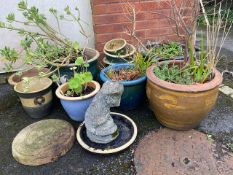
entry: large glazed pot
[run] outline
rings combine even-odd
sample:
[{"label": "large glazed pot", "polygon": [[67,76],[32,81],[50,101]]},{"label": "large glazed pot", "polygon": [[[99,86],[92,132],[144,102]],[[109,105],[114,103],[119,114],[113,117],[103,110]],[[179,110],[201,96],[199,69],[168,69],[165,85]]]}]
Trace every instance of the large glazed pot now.
[{"label": "large glazed pot", "polygon": [[18,93],[17,94],[20,98],[23,107],[27,114],[33,118],[41,118],[48,115],[51,111],[53,95],[52,94],[52,88],[51,90],[52,80],[50,79],[45,77],[43,78],[33,78],[28,81],[30,82],[26,82],[22,81],[18,83],[14,86],[14,90]]},{"label": "large glazed pot", "polygon": [[[94,78],[96,78],[98,73],[97,62],[100,55],[98,51],[94,49],[88,48],[86,48],[84,54],[88,61],[87,62],[89,63],[89,67],[88,67],[87,71],[90,71],[92,74]],[[59,72],[60,70],[60,75],[63,76],[65,75],[68,79],[72,77],[73,75],[73,70],[69,69],[76,66],[73,62],[72,64],[68,64],[70,65],[60,67]]]},{"label": "large glazed pot", "polygon": [[[146,75],[141,77],[135,80],[125,81],[121,81],[121,82],[124,86],[124,91],[122,95],[121,100],[120,108],[124,110],[131,110],[136,108],[144,101],[145,97]],[[106,75],[109,70],[117,70],[125,68],[126,69],[131,68],[135,65],[126,63],[124,64],[115,64],[107,67],[101,71],[100,76],[100,77],[103,82],[110,81],[111,81]]]},{"label": "large glazed pot", "polygon": [[98,82],[94,81],[91,82],[87,85],[90,86],[94,88],[95,90],[92,92],[90,94],[79,97],[69,97],[64,95],[68,89],[68,85],[69,84],[65,83],[58,87],[56,91],[56,95],[60,100],[63,107],[71,119],[81,122],[84,121],[85,114],[87,109],[92,101],[94,97],[98,92],[100,90],[100,86]]},{"label": "large glazed pot", "polygon": [[[178,130],[188,130],[197,126],[207,115],[211,110],[215,104],[217,99],[219,90],[219,86],[222,82],[222,76],[220,72],[215,69],[213,70],[214,78],[210,81],[203,84],[187,85],[183,85],[171,83],[161,80],[155,76],[153,71],[155,67],[155,64],[147,69],[147,96],[149,100],[152,109],[157,119],[164,125],[170,128]],[[178,61],[175,62],[178,63]]]}]

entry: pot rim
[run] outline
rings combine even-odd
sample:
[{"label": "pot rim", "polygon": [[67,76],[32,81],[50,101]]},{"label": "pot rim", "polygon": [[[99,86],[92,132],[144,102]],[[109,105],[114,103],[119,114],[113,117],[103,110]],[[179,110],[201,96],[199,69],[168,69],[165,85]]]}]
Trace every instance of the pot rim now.
[{"label": "pot rim", "polygon": [[[17,77],[16,72],[12,74],[11,74],[8,79],[7,79],[9,84],[13,86],[15,86],[18,82],[19,84],[20,80],[19,82],[13,81],[13,79],[16,75]],[[27,70],[23,70],[22,73],[24,73],[30,71],[34,69],[38,69],[34,67],[33,67]],[[45,67],[44,67],[41,69],[49,71],[49,69]],[[36,77],[35,75],[34,77]]]},{"label": "pot rim", "polygon": [[46,79],[48,83],[48,84],[41,89],[39,90],[27,92],[22,92],[24,91],[17,90],[17,88],[19,85],[25,83],[22,81],[18,83],[14,86],[14,91],[21,94],[23,93],[24,94],[31,94],[39,92],[45,90],[51,86],[53,82],[50,78],[44,77],[40,78],[40,77],[37,79]]},{"label": "pot rim", "polygon": [[91,97],[92,97],[97,94],[97,93],[100,89],[100,85],[99,83],[95,81],[90,81],[92,82],[88,82],[94,84],[95,88],[95,90],[89,94],[79,97],[69,97],[65,96],[60,93],[63,87],[68,86],[68,83],[65,83],[59,86],[56,90],[56,92],[55,92],[57,97],[62,100],[73,101],[75,101],[87,99]]},{"label": "pot rim", "polygon": [[[87,63],[89,63],[93,62],[99,58],[100,54],[98,50],[90,48],[86,47],[88,48],[85,48],[85,50],[94,51],[96,53],[95,56],[88,60],[87,59]],[[76,66],[75,63],[73,63],[63,66],[60,67],[72,67]]]},{"label": "pot rim", "polygon": [[133,49],[132,50],[130,53],[123,55],[113,55],[109,53],[104,49],[103,50],[104,54],[110,57],[115,58],[125,58],[131,56],[136,52],[136,48],[131,44],[126,44]]},{"label": "pot rim", "polygon": [[[114,64],[107,67],[101,70],[100,75],[101,80],[104,82],[109,81],[113,81],[107,77],[105,73],[106,72],[110,69],[126,67],[133,67],[134,65],[135,64],[123,63],[121,64]],[[126,86],[128,85],[129,86],[136,85],[142,82],[146,81],[146,79],[147,79],[145,75],[135,80],[126,80],[118,81],[121,83]]]},{"label": "pot rim", "polygon": [[[199,84],[187,85],[177,84],[165,81],[160,79],[155,76],[153,71],[156,66],[157,65],[153,65],[148,68],[146,73],[148,80],[160,87],[174,91],[183,92],[198,92],[207,91],[215,88],[221,85],[221,84],[223,80],[222,74],[215,68],[213,69],[214,77],[211,81],[208,82],[203,84]],[[184,62],[182,61],[175,61],[178,62]]]},{"label": "pot rim", "polygon": [[[116,52],[122,49],[127,45],[127,41],[125,39],[121,38],[117,38],[113,39],[107,42],[104,46],[104,51],[111,52]],[[116,41],[117,40],[122,40],[124,43],[122,46],[117,49],[113,50],[115,49],[108,49],[107,46],[110,42]]]}]

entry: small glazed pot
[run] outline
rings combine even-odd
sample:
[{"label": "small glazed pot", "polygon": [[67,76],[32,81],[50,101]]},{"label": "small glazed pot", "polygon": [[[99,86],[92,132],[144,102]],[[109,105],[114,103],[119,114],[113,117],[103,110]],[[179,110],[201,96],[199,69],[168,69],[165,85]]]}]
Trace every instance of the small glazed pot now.
[{"label": "small glazed pot", "polygon": [[51,111],[53,95],[52,96],[52,91],[51,87],[52,83],[53,83],[51,79],[45,77],[43,78],[38,78],[36,77],[29,80],[29,83],[22,81],[18,83],[14,86],[14,89],[19,97],[21,101],[23,107],[26,112],[30,117],[35,118],[41,118],[48,115]]},{"label": "small glazed pot", "polygon": [[90,94],[79,97],[69,97],[64,95],[68,89],[68,84],[66,83],[63,84],[57,88],[56,92],[56,96],[59,98],[62,105],[66,112],[72,120],[74,120],[80,122],[84,121],[85,114],[87,109],[92,101],[95,95],[99,92],[100,88],[100,84],[99,83],[95,81],[92,81],[88,83],[88,86],[93,87],[95,90],[92,92]]},{"label": "small glazed pot", "polygon": [[[156,117],[160,123],[170,128],[178,130],[188,130],[197,127],[200,123],[207,115],[211,110],[215,104],[218,96],[219,88],[222,82],[222,76],[220,72],[215,69],[213,70],[214,78],[210,81],[203,84],[185,85],[176,84],[164,81],[158,78],[154,74],[154,69],[157,65],[153,65],[147,69],[147,85],[146,89],[148,98],[152,109]],[[175,61],[175,64],[183,64],[183,61]],[[174,64],[174,61],[169,63]]]},{"label": "small glazed pot", "polygon": [[32,69],[25,71],[24,70],[20,76],[18,75],[15,74],[17,73],[12,74],[8,79],[8,83],[13,86],[14,86],[18,83],[21,82],[24,77],[33,77],[38,76],[40,72],[47,73],[49,73],[50,72],[48,68],[44,68],[40,69],[36,68],[32,68]]},{"label": "small glazed pot", "polygon": [[[99,72],[98,68],[97,67],[98,57],[99,59],[100,54],[97,50],[89,48],[86,48],[84,54],[87,59],[87,61],[89,65],[89,68],[88,66],[87,71],[90,71],[92,74],[94,78],[94,80],[97,76]],[[67,79],[70,79],[73,75],[73,70],[69,69],[77,66],[73,63],[65,66],[61,66],[59,70],[60,72],[60,76],[66,76]],[[54,68],[55,70],[55,67]]]},{"label": "small glazed pot", "polygon": [[115,54],[121,50],[124,49],[127,43],[125,39],[119,38],[115,39],[113,39],[107,42],[104,46],[104,51],[105,51],[111,54],[111,53],[114,54]]},{"label": "small glazed pot", "polygon": [[[120,109],[125,110],[132,110],[138,107],[144,100],[146,95],[145,91],[146,81],[146,76],[143,76],[135,80],[125,81],[120,81],[124,86],[124,91],[122,95],[121,100]],[[133,66],[135,65],[126,63],[124,64],[115,64],[107,67],[100,72],[100,80],[101,78],[102,82],[110,81],[112,80],[107,77],[107,72],[110,70],[117,70],[125,68],[126,69],[135,67]]]},{"label": "small glazed pot", "polygon": [[109,53],[104,50],[103,49],[105,56],[106,54],[106,61],[107,61],[112,64],[121,63],[127,63],[133,60],[134,55],[136,51],[136,49],[133,45],[129,44],[126,45],[126,51],[127,49],[128,53],[126,52],[122,54],[123,53],[119,54],[115,54]]}]

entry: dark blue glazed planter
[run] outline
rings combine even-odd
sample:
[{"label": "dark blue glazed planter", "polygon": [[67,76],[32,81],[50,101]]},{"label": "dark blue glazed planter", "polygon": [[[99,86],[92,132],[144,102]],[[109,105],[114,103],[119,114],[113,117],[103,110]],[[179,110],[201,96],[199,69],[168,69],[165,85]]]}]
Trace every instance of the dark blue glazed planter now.
[{"label": "dark blue glazed planter", "polygon": [[69,97],[62,95],[65,94],[68,89],[68,85],[67,83],[63,84],[57,88],[56,92],[56,96],[59,98],[64,109],[71,119],[76,121],[80,122],[84,121],[85,114],[87,109],[92,101],[94,97],[100,89],[100,86],[98,82],[93,81],[89,83],[88,84],[88,85],[96,89],[92,92],[90,94],[79,97]]},{"label": "dark blue glazed planter", "polygon": [[[131,110],[136,108],[144,101],[145,97],[145,92],[146,80],[147,80],[146,76],[144,76],[136,80],[126,81],[121,81],[121,82],[124,86],[124,91],[122,96],[121,99],[120,109],[125,110]],[[107,67],[100,72],[100,80],[101,78],[102,82],[111,81],[106,75],[106,74],[110,69],[117,70],[124,68],[131,68],[135,66],[132,64],[124,63],[126,64],[115,64]]]},{"label": "dark blue glazed planter", "polygon": [[[99,71],[97,67],[97,64],[99,56],[100,55],[98,51],[94,49],[88,48],[86,48],[85,53],[85,55],[88,60],[89,66],[87,70],[91,72],[93,76],[93,77],[95,80],[97,76],[99,72]],[[67,79],[70,79],[73,75],[73,70],[69,69],[76,66],[75,64],[69,64],[69,65],[61,67],[60,66],[59,72],[60,70],[60,75],[63,76],[65,75]]]}]

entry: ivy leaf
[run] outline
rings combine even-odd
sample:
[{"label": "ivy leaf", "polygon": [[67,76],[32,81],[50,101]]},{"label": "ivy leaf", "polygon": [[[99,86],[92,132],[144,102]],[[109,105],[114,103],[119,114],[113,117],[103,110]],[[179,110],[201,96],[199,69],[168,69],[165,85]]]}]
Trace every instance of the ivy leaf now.
[{"label": "ivy leaf", "polygon": [[84,64],[84,60],[83,57],[77,57],[76,62],[75,60],[75,65],[80,66],[83,64]]}]

